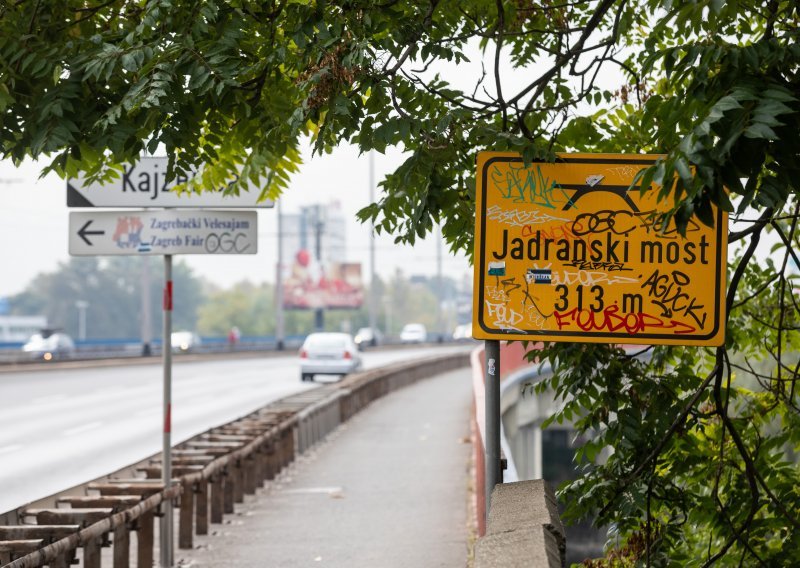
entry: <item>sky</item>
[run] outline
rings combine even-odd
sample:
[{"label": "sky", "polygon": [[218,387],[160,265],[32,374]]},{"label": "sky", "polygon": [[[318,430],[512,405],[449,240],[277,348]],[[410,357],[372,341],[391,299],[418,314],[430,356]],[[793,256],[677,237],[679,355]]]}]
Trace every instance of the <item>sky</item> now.
[{"label": "sky", "polygon": [[[39,178],[42,163],[26,162],[18,169],[9,161],[0,161],[0,298],[20,293],[38,273],[57,271],[58,263],[68,261],[68,221],[70,208],[66,207],[66,182],[55,175]],[[289,188],[281,198],[283,213],[297,213],[303,205],[338,203],[349,221],[347,228],[347,261],[361,263],[365,281],[370,280],[369,249],[370,227],[357,222],[356,212],[370,202],[369,157],[351,146],[342,145],[329,155],[312,157],[307,151],[300,172],[293,177]],[[258,209],[258,253],[254,255],[183,255],[178,259],[186,262],[196,274],[223,288],[244,280],[253,282],[274,281],[277,259],[277,209]],[[392,236],[380,235],[376,238],[376,271],[381,278],[389,278],[399,269],[407,276],[437,274],[437,241],[434,234],[413,247],[394,244]],[[471,269],[465,255],[452,255],[446,245],[441,246],[443,274],[461,281],[466,277],[471,278]],[[375,183],[400,164],[403,156],[399,153],[383,155],[375,153]]]}]

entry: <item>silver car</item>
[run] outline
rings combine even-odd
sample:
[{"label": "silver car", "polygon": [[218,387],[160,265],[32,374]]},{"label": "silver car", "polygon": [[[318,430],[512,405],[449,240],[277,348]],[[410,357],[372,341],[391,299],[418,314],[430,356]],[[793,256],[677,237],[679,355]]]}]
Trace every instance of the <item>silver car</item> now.
[{"label": "silver car", "polygon": [[358,348],[363,350],[366,346],[374,347],[378,346],[383,341],[383,337],[381,333],[378,329],[369,327],[364,327],[359,329],[354,338],[354,341]]},{"label": "silver car", "polygon": [[175,353],[187,353],[195,351],[201,346],[202,341],[199,335],[190,331],[179,331],[171,333],[171,341],[172,351]]},{"label": "silver car", "polygon": [[38,333],[32,335],[22,349],[30,358],[48,361],[73,357],[75,353],[75,345],[72,339],[65,333],[58,331],[45,329]]},{"label": "silver car", "polygon": [[312,381],[315,374],[329,375],[345,375],[359,370],[362,366],[362,361],[357,348],[351,336],[345,333],[337,333],[320,332],[310,334],[304,342],[299,352],[301,377],[301,381]]},{"label": "silver car", "polygon": [[409,323],[404,326],[400,334],[401,343],[424,343],[428,341],[426,328],[423,324],[417,323]]}]

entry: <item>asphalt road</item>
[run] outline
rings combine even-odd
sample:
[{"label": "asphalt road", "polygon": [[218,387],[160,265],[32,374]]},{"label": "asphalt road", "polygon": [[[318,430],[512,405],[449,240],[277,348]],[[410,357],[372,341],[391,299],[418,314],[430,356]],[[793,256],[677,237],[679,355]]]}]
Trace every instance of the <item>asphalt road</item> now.
[{"label": "asphalt road", "polygon": [[[0,374],[0,513],[125,467],[162,450],[162,428],[163,369],[158,361],[152,364],[91,368],[60,368]],[[315,387],[317,383],[301,383],[297,356],[292,354],[278,357],[192,361],[176,360],[173,369],[172,440],[174,444],[212,427],[231,421],[286,395]],[[364,354],[365,369],[439,352],[463,350],[463,345],[368,352]],[[336,380],[319,376],[318,380]]]}]

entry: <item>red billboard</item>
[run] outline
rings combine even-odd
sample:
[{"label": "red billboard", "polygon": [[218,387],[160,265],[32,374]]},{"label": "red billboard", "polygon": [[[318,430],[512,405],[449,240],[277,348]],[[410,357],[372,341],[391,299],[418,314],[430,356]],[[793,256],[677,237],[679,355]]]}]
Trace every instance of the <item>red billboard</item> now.
[{"label": "red billboard", "polygon": [[319,263],[307,249],[300,249],[292,259],[291,268],[284,280],[284,309],[357,309],[363,305],[364,293],[360,263],[333,262],[326,264]]}]

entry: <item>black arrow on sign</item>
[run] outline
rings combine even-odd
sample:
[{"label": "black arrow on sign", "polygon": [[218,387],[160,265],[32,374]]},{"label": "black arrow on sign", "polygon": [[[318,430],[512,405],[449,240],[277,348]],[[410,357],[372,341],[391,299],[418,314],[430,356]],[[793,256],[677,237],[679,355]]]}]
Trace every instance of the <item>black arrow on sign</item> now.
[{"label": "black arrow on sign", "polygon": [[78,234],[84,241],[88,246],[93,246],[93,244],[87,237],[87,235],[104,235],[106,231],[90,231],[86,229],[92,224],[93,220],[89,220],[79,229]]}]

